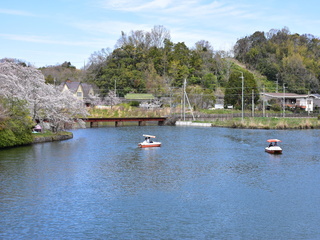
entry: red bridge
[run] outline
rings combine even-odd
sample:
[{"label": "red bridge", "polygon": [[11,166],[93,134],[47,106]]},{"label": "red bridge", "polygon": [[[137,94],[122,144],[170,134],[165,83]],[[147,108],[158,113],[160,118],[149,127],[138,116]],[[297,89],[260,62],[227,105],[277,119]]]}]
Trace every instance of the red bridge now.
[{"label": "red bridge", "polygon": [[98,126],[98,123],[101,122],[115,122],[115,127],[119,126],[119,123],[128,122],[138,122],[138,125],[141,126],[142,124],[142,123],[154,121],[157,121],[159,126],[163,125],[165,120],[166,120],[166,117],[129,117],[125,118],[82,118],[82,120],[86,122],[90,122],[90,127]]}]

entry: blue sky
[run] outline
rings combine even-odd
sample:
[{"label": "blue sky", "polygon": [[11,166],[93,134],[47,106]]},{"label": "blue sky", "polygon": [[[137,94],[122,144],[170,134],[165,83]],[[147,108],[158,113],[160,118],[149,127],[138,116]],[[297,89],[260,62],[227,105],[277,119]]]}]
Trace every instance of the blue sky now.
[{"label": "blue sky", "polygon": [[154,26],[161,25],[170,31],[172,43],[183,42],[190,48],[199,40],[208,40],[215,50],[230,50],[238,39],[252,34],[256,31],[263,31],[267,32],[271,29],[281,29],[287,26],[291,33],[310,34],[320,37],[320,3],[315,0],[251,0],[144,0],[57,0],[53,1],[27,0],[11,0],[0,2],[0,59],[5,57],[21,59],[31,63],[38,67],[58,64],[69,61],[78,68],[83,67],[91,54],[104,48],[114,49],[115,44],[120,37],[122,31],[128,34],[133,30],[151,31]]}]

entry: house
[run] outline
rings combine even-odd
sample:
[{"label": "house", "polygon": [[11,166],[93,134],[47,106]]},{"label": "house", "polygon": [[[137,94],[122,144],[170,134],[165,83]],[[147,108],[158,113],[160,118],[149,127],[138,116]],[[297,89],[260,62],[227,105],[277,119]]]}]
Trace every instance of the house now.
[{"label": "house", "polygon": [[320,106],[320,94],[313,94],[309,95],[311,96],[315,99],[313,100],[314,102],[314,107],[317,107],[319,110]]},{"label": "house", "polygon": [[283,104],[287,107],[294,108],[298,107],[299,108],[305,109],[305,111],[313,111],[314,104],[314,97],[311,95],[306,94],[304,95],[292,93],[260,93],[261,95],[261,99],[267,102],[272,99],[274,99],[283,106]]},{"label": "house", "polygon": [[69,80],[61,84],[62,90],[60,91],[69,91],[75,95],[76,97],[84,102],[86,106],[90,106],[91,104],[90,98],[95,95],[95,91],[94,90],[93,85],[87,83],[79,82],[74,82]]},{"label": "house", "polygon": [[130,101],[134,101],[139,102],[139,107],[141,108],[150,109],[159,108],[163,105],[162,104],[161,100],[156,98],[153,94],[145,94],[147,93],[142,94],[132,93],[127,93],[124,98],[127,102]]},{"label": "house", "polygon": [[214,109],[224,109],[224,105],[222,104],[215,104],[214,107]]}]

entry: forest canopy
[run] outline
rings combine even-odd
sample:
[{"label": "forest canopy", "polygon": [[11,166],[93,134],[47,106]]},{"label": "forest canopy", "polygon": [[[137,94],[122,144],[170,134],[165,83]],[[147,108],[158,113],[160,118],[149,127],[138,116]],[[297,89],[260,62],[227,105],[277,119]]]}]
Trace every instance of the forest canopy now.
[{"label": "forest canopy", "polygon": [[170,32],[162,26],[155,26],[150,32],[140,31],[132,31],[128,34],[122,32],[114,50],[103,49],[92,54],[86,67],[87,79],[92,82],[100,88],[102,95],[106,95],[108,91],[116,89],[118,94],[122,96],[128,93],[152,93],[156,96],[162,96],[168,94],[173,88],[181,88],[185,78],[189,82],[187,84],[200,86],[203,90],[212,94],[217,87],[227,85],[229,64],[225,59],[226,53],[221,51],[215,52],[209,42],[204,40],[198,41],[193,48],[189,49],[184,42],[173,43],[170,36]]},{"label": "forest canopy", "polygon": [[266,33],[258,31],[249,36],[247,36],[238,40],[234,47],[234,57],[241,62],[245,64],[248,69],[259,71],[261,74],[266,76],[268,81],[277,82],[282,87],[284,83],[289,92],[298,93],[314,93],[319,91],[320,70],[320,39],[310,34],[305,34],[301,35],[297,34],[291,34],[288,28],[285,28],[278,30],[273,29]]},{"label": "forest canopy", "polygon": [[41,68],[47,83],[60,83],[68,79],[94,83],[99,89],[102,97],[107,96],[110,91],[114,91],[118,96],[122,97],[128,93],[151,93],[157,96],[168,96],[175,92],[180,92],[185,78],[190,89],[197,89],[197,94],[203,94],[214,97],[217,92],[232,92],[229,82],[231,74],[235,69],[251,72],[255,78],[257,95],[263,88],[270,92],[283,91],[284,86],[288,92],[304,94],[319,92],[320,70],[320,39],[310,34],[292,34],[287,27],[279,30],[273,29],[267,32],[259,31],[238,40],[231,52],[216,51],[211,43],[205,40],[198,40],[191,49],[183,42],[176,43],[172,42],[169,30],[162,26],[155,26],[150,31],[134,30],[128,33],[122,32],[113,50],[106,48],[92,53],[82,71],[75,69],[67,60],[63,65]]}]

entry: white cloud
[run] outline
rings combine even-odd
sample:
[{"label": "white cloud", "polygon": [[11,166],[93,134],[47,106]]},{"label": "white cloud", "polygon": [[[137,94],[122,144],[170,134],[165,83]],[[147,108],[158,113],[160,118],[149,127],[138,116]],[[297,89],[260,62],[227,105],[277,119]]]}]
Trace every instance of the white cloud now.
[{"label": "white cloud", "polygon": [[26,16],[35,16],[32,13],[24,11],[19,10],[5,9],[0,9],[0,13],[3,14],[13,15]]},{"label": "white cloud", "polygon": [[157,9],[163,9],[169,6],[169,4],[175,1],[169,0],[156,0],[150,1],[138,0],[134,1],[128,0],[107,0],[102,2],[102,6],[107,9],[130,12],[136,12],[144,10]]},{"label": "white cloud", "polygon": [[32,35],[28,35],[10,34],[0,34],[0,37],[11,40],[18,41],[35,43],[50,44],[58,45],[77,46],[87,46],[98,45],[102,44],[103,40],[99,39],[87,41],[79,41],[69,40],[71,41],[64,40],[60,40],[52,39],[48,37]]},{"label": "white cloud", "polygon": [[151,29],[148,24],[136,24],[131,22],[121,21],[84,21],[82,22],[72,23],[72,26],[77,27],[77,28],[82,30],[83,31],[90,32],[94,34],[107,34],[120,37],[121,33],[122,30],[126,33],[127,33],[132,30],[147,30]]},{"label": "white cloud", "polygon": [[234,35],[230,33],[226,32],[223,32],[212,29],[213,30],[204,30],[200,29],[190,32],[183,29],[174,29],[171,32],[172,41],[175,43],[179,42],[183,42],[190,48],[194,47],[195,43],[201,40],[205,40],[210,42],[214,49],[215,50],[222,50],[227,51],[231,50],[236,41],[236,39]]},{"label": "white cloud", "polygon": [[[254,1],[248,0],[122,0],[88,0],[84,6],[80,1],[76,12],[72,12],[73,7],[66,5],[66,11],[44,7],[31,10],[38,13],[37,17],[41,18],[41,22],[31,18],[25,18],[24,27],[20,24],[14,25],[14,22],[3,25],[0,35],[1,44],[8,46],[13,45],[12,49],[18,49],[22,53],[34,47],[44,49],[63,49],[70,54],[74,51],[78,53],[83,52],[98,51],[102,48],[113,48],[123,32],[130,35],[130,32],[138,30],[149,31],[156,25],[161,25],[170,31],[173,43],[185,42],[188,47],[193,47],[198,40],[208,40],[216,50],[229,50],[238,39],[252,34],[256,31],[268,31],[272,29],[280,29],[286,26],[293,32],[314,34],[319,35],[318,25],[319,19],[316,10],[308,5],[304,5],[292,2],[269,0],[258,0]],[[1,7],[0,14],[4,22],[11,14],[14,19],[18,16],[35,16],[30,12]],[[304,16],[303,12],[308,12],[309,16]],[[308,11],[302,9],[306,7]],[[48,14],[53,12],[58,14]],[[7,53],[12,54],[12,50]]]},{"label": "white cloud", "polygon": [[253,12],[248,8],[251,6],[236,3],[232,3],[225,1],[213,1],[206,4],[200,1],[190,0],[181,1],[167,0],[161,0],[147,1],[139,0],[135,1],[125,0],[105,0],[102,5],[105,8],[109,10],[113,10],[121,12],[129,12],[139,14],[147,14],[151,17],[154,17],[158,15],[166,14],[167,17],[175,18],[184,17],[192,18],[196,17],[201,19],[208,16],[215,17],[219,16],[238,17],[244,18],[254,16]]},{"label": "white cloud", "polygon": [[[107,11],[114,10],[118,13],[118,19],[125,17],[126,21],[117,20],[107,21],[84,21],[73,23],[72,25],[89,33],[99,35],[103,34],[114,39],[113,46],[120,37],[122,31],[129,34],[133,30],[140,30],[149,31],[156,25],[161,25],[170,30],[173,42],[179,41],[184,42],[190,47],[200,40],[208,40],[214,45],[215,49],[219,49],[228,50],[234,44],[237,39],[231,32],[235,25],[239,25],[239,21],[234,20],[241,17],[245,19],[254,19],[258,17],[249,9],[247,5],[233,4],[229,4],[224,1],[213,1],[205,4],[195,0],[179,1],[168,0],[164,1],[159,0],[149,1],[109,0],[103,2],[104,7]],[[127,19],[133,19],[129,22]]]}]

